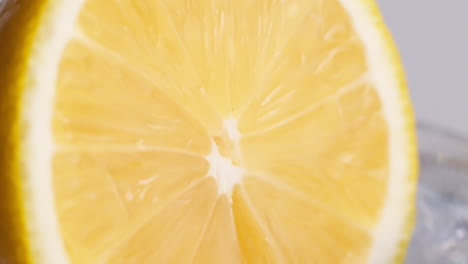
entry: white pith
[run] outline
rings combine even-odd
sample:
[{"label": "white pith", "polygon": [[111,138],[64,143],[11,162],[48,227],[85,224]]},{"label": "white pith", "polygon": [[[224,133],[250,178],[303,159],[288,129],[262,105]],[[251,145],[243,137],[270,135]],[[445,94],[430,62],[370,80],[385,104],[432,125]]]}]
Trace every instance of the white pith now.
[{"label": "white pith", "polygon": [[216,143],[212,142],[212,149],[210,154],[206,158],[210,164],[210,168],[208,172],[207,176],[212,177],[216,180],[218,187],[218,194],[226,194],[230,198],[232,194],[232,191],[235,185],[240,183],[245,170],[234,165],[231,158],[222,156],[220,152]]},{"label": "white pith", "polygon": [[[226,157],[221,154],[217,145],[212,139],[211,142],[211,151],[209,155],[205,157],[211,166],[206,176],[212,177],[216,180],[218,187],[218,193],[227,195],[230,200],[231,198],[233,189],[235,185],[240,183],[245,171],[245,170],[235,165],[231,157]],[[241,135],[237,127],[237,121],[233,118],[224,119],[223,126],[223,131],[227,132],[228,139],[236,150],[238,147]]]},{"label": "white pith", "polygon": [[[27,153],[22,162],[26,169],[25,186],[24,194],[27,198],[25,207],[27,211],[28,227],[33,257],[38,263],[57,264],[65,264],[69,262],[58,227],[51,182],[51,159],[54,151],[51,125],[52,119],[55,79],[61,54],[74,29],[77,16],[84,0],[50,0],[45,10],[32,50],[32,55],[28,65],[27,84],[23,105],[22,125],[28,128],[28,132],[24,137],[22,153]],[[369,12],[363,0],[339,0],[349,12],[356,30],[366,47],[371,73],[381,98],[385,98],[382,103],[389,129],[390,173],[391,175],[385,205],[382,211],[379,223],[373,232],[374,242],[367,263],[374,264],[390,263],[396,254],[408,211],[410,207],[407,201],[409,191],[406,177],[410,167],[409,161],[403,153],[408,153],[407,146],[411,144],[407,135],[404,134],[406,123],[404,109],[400,99],[400,91],[392,58],[387,49],[386,44],[379,29],[375,26],[376,22]],[[218,182],[220,192],[229,194],[233,186],[241,180],[242,169],[234,166],[230,160],[219,153],[217,146],[213,142],[211,154],[207,158],[212,164],[210,173]],[[226,120],[225,127],[231,139],[235,142],[241,137],[236,130],[231,128],[236,125],[233,120]],[[219,178],[219,171],[229,171],[230,177]]]},{"label": "white pith", "polygon": [[397,69],[392,66],[394,62],[383,37],[377,26],[378,21],[368,13],[368,9],[361,0],[339,0],[349,13],[355,29],[366,47],[367,59],[372,76],[376,84],[375,86],[381,98],[385,98],[382,102],[383,109],[389,130],[389,151],[390,163],[389,167],[390,179],[387,189],[387,194],[379,222],[373,232],[374,242],[369,256],[368,263],[375,264],[390,263],[398,252],[399,242],[403,239],[402,235],[411,206],[408,200],[411,190],[406,178],[410,169],[409,159],[400,153],[409,153],[408,146],[412,145],[408,141],[408,137],[405,133],[407,124],[404,119],[406,107],[402,103],[399,84]]}]

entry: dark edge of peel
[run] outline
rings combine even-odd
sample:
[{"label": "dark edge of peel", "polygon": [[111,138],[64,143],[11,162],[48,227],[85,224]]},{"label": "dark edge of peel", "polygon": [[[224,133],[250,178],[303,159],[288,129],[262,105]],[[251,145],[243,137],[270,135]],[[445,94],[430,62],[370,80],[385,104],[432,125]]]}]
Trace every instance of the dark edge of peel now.
[{"label": "dark edge of peel", "polygon": [[21,102],[25,87],[25,74],[28,68],[27,59],[31,50],[32,40],[37,30],[37,21],[47,0],[5,0],[0,8],[0,264],[23,264],[32,262],[31,251],[25,237],[28,232],[26,224],[24,202],[21,197],[25,190],[21,182],[24,178],[20,157],[23,128],[20,123],[21,113]]}]

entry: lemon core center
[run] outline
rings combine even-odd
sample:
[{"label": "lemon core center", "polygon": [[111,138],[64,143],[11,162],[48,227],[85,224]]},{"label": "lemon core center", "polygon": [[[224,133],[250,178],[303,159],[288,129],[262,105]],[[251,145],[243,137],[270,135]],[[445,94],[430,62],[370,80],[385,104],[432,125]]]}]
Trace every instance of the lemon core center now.
[{"label": "lemon core center", "polygon": [[241,135],[237,128],[237,121],[233,118],[229,118],[224,121],[224,126],[220,135],[212,136],[211,145],[211,152],[206,158],[210,164],[210,168],[207,175],[214,178],[218,185],[218,194],[225,194],[231,197],[234,186],[240,182],[245,171],[241,166],[241,159],[239,147],[239,143]]}]

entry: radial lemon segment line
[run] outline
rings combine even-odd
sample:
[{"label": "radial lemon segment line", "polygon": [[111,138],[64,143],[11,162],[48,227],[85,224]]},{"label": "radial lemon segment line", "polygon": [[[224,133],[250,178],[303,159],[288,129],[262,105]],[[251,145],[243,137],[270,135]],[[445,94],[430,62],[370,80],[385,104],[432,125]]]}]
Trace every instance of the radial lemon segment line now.
[{"label": "radial lemon segment line", "polygon": [[[279,252],[275,252],[276,259],[268,263],[307,263],[311,262],[324,263],[361,263],[365,258],[370,239],[368,232],[350,223],[348,219],[333,215],[326,211],[312,199],[306,198],[293,192],[287,191],[266,181],[253,177],[246,177],[244,184],[244,194],[240,193],[235,199],[241,199],[240,204],[249,203],[257,222],[263,226],[259,229],[265,232],[262,238],[267,246],[272,245]],[[247,248],[244,255],[256,257],[258,251],[254,248]],[[235,215],[238,209],[234,208]]]},{"label": "radial lemon segment line", "polygon": [[76,146],[80,145],[102,149],[116,147],[129,148],[128,151],[132,151],[132,146],[142,148],[171,148],[182,151],[204,154],[209,151],[209,139],[200,124],[193,120],[186,111],[170,100],[154,84],[122,65],[79,43],[72,41],[65,51],[61,65],[57,85],[61,88],[57,91],[54,123],[56,140],[59,147]]}]

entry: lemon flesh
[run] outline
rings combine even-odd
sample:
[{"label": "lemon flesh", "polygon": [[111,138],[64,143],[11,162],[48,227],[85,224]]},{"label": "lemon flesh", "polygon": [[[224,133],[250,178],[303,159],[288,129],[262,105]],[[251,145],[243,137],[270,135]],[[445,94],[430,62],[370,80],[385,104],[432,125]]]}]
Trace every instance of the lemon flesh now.
[{"label": "lemon flesh", "polygon": [[34,82],[24,101],[33,103],[22,112],[32,125],[24,149],[40,142],[47,147],[29,153],[28,158],[37,157],[25,170],[31,184],[41,182],[25,205],[33,211],[26,218],[33,230],[42,226],[51,233],[50,246],[40,245],[46,235],[35,235],[29,242],[43,263],[266,263],[390,263],[402,256],[400,248],[408,239],[414,191],[416,164],[412,117],[400,67],[389,38],[376,14],[375,3],[357,0],[293,0],[289,1],[167,0],[141,1],[88,0],[84,1],[51,1],[44,9],[38,32],[38,40],[31,52],[31,66],[48,60],[46,70],[34,69],[27,73]]}]

